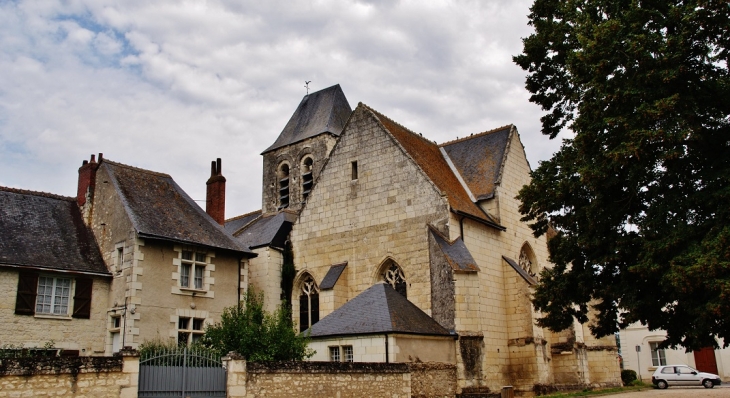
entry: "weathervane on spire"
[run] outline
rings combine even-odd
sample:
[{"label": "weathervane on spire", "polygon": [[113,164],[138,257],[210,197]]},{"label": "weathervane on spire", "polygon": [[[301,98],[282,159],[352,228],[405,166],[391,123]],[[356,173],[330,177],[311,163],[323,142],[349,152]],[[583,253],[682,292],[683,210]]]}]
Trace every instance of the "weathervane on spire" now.
[{"label": "weathervane on spire", "polygon": [[305,85],[307,96],[308,94],[309,88],[308,86],[311,81],[305,81]]}]

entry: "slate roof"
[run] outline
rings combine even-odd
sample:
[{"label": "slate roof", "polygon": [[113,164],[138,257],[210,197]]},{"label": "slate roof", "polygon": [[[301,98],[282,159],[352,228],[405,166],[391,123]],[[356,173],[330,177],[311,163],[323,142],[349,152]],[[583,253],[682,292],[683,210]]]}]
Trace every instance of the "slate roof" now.
[{"label": "slate roof", "polygon": [[328,133],[336,136],[340,135],[352,111],[350,106],[339,84],[304,96],[294,113],[275,142],[261,154],[262,155],[275,149],[301,141],[324,133]]},{"label": "slate roof", "polygon": [[344,262],[344,263],[333,265],[330,268],[320,284],[320,290],[328,290],[334,288],[337,281],[346,267],[348,262]]},{"label": "slate roof", "polygon": [[229,234],[233,234],[248,224],[255,219],[261,216],[263,210],[257,210],[252,212],[241,215],[225,220],[224,228]]},{"label": "slate roof", "polygon": [[169,175],[120,164],[104,159],[99,166],[107,171],[136,231],[141,237],[165,240],[187,244],[192,244],[253,254],[247,249],[241,246],[191,198],[182,189]]},{"label": "slate roof", "polygon": [[513,125],[508,125],[493,130],[439,145],[447,152],[448,156],[469,188],[477,201],[488,199],[494,196],[496,184],[499,178],[505,153]]},{"label": "slate roof", "polygon": [[371,108],[362,105],[372,113],[391,134],[441,192],[446,192],[450,206],[455,211],[485,222],[500,229],[505,229],[494,220],[473,202],[442,154],[437,144],[411,131]]},{"label": "slate roof", "polygon": [[520,276],[531,285],[537,284],[537,280],[518,265],[518,263],[508,257],[502,256],[502,257]]},{"label": "slate roof", "polygon": [[437,335],[450,336],[449,332],[441,326],[434,320],[387,284],[379,283],[372,286],[312,326],[310,337],[317,338],[332,336],[395,333],[425,335]]},{"label": "slate roof", "polygon": [[0,187],[0,264],[14,266],[29,267],[70,272],[78,272],[102,275],[111,275],[105,265],[92,233],[85,225],[75,198],[64,197],[45,193]]},{"label": "slate roof", "polygon": [[271,246],[283,248],[288,235],[296,218],[296,214],[291,213],[285,210],[273,215],[258,218],[247,225],[241,230],[234,233],[234,237],[242,246],[252,249],[265,246]]},{"label": "slate roof", "polygon": [[461,237],[458,238],[450,243],[440,234],[429,227],[429,233],[433,236],[445,258],[454,271],[469,272],[481,271],[473,257],[469,251]]}]

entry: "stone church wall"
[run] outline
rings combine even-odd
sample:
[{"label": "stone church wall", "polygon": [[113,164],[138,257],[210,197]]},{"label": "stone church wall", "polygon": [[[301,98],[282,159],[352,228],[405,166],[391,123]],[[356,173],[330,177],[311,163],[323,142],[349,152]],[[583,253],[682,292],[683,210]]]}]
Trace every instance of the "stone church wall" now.
[{"label": "stone church wall", "polygon": [[[292,237],[295,265],[299,271],[308,270],[319,284],[331,265],[347,261],[347,276],[351,299],[380,279],[378,272],[385,261],[391,258],[403,269],[407,283],[408,299],[430,315],[431,310],[431,283],[429,274],[428,223],[444,229],[448,218],[447,203],[437,190],[405,155],[369,112],[356,112],[351,118],[314,188],[309,200],[292,230]],[[357,178],[353,179],[353,162],[357,162]],[[298,297],[295,293],[293,301],[294,308],[298,308]],[[320,317],[328,315],[321,310]]]}]

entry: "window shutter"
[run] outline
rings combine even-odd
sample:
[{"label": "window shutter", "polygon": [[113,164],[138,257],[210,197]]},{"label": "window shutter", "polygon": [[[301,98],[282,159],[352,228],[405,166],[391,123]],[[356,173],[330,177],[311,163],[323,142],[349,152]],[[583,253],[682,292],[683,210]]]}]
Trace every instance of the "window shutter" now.
[{"label": "window shutter", "polygon": [[314,292],[311,296],[311,317],[312,325],[313,325],[319,321],[319,294]]},{"label": "window shutter", "polygon": [[35,311],[35,305],[38,282],[38,274],[33,273],[20,272],[19,277],[16,301],[15,314],[22,315],[34,315]]},{"label": "window shutter", "polygon": [[300,332],[302,332],[309,328],[309,318],[308,299],[307,295],[300,295],[299,300],[300,306],[299,304],[300,310]]},{"label": "window shutter", "polygon": [[73,317],[76,318],[89,319],[91,310],[91,301],[93,281],[91,278],[77,278],[76,283],[74,299],[74,304]]}]

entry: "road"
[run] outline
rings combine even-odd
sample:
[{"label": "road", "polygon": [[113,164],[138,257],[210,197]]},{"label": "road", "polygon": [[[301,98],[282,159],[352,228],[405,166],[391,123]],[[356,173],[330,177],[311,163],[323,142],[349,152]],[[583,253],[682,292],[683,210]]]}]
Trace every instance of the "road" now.
[{"label": "road", "polygon": [[608,395],[605,397],[616,398],[686,398],[725,397],[730,398],[730,386],[723,385],[712,389],[706,389],[703,387],[671,387],[665,390],[651,389],[639,391],[616,394]]}]

